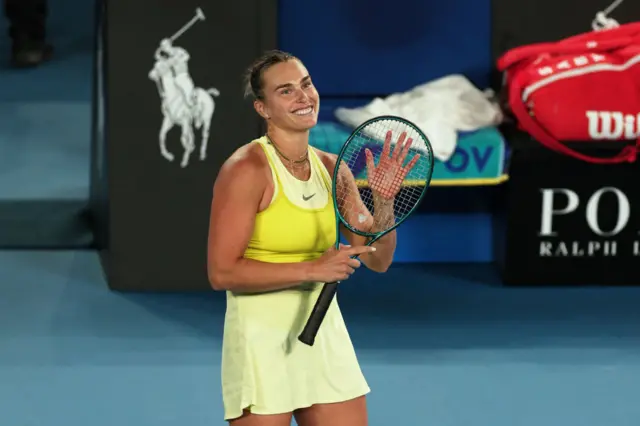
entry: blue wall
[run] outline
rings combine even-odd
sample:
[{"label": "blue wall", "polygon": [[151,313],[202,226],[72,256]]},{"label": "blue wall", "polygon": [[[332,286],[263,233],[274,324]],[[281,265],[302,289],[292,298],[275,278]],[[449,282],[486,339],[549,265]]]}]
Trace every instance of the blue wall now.
[{"label": "blue wall", "polygon": [[[462,73],[479,87],[488,87],[491,68],[490,35],[490,0],[395,0],[391,2],[380,0],[280,0],[279,33],[280,48],[295,54],[305,62],[321,95],[321,119],[330,119],[335,106],[364,104],[368,100],[361,97],[404,91],[418,84],[452,73]],[[412,218],[398,230],[400,242],[397,252],[397,261],[404,262],[485,262],[492,260],[491,215],[470,213],[457,215],[425,214]]]}]

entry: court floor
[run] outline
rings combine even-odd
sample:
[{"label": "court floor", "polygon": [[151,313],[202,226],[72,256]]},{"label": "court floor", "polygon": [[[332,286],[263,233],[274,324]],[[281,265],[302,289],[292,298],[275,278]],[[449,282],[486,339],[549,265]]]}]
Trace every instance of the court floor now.
[{"label": "court floor", "polygon": [[[414,266],[396,266],[385,277],[362,270],[341,289],[340,302],[372,391],[369,398],[371,426],[429,425],[440,426],[633,426],[640,424],[640,405],[636,404],[640,388],[640,288],[532,289],[507,289],[496,286],[497,280],[487,266]],[[221,294],[125,294],[109,292],[101,274],[96,254],[89,251],[49,252],[0,252],[0,425],[58,426],[169,425],[201,426],[224,425],[220,396],[220,350],[224,300]]]}]

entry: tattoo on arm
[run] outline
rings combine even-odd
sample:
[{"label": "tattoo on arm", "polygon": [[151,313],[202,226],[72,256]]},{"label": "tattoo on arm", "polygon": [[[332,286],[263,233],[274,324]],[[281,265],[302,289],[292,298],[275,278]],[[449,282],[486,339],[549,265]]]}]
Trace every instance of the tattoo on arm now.
[{"label": "tattoo on arm", "polygon": [[384,199],[380,197],[374,197],[373,232],[379,232],[391,228],[395,222],[394,199]]}]

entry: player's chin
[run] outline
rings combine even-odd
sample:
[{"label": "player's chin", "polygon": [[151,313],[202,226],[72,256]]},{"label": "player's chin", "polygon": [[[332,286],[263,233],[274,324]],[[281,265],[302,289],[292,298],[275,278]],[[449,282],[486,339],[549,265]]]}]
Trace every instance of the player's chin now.
[{"label": "player's chin", "polygon": [[300,116],[293,114],[292,121],[294,126],[300,130],[308,130],[312,128],[317,124],[318,118],[317,113],[316,115],[315,110],[313,113],[305,115]]}]

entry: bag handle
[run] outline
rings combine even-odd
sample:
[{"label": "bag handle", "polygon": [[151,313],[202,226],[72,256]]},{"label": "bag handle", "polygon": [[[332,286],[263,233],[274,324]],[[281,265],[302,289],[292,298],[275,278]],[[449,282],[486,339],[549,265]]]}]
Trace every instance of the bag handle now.
[{"label": "bag handle", "polygon": [[632,45],[635,43],[640,43],[640,39],[628,37],[612,39],[600,41],[592,45],[583,41],[578,43],[564,44],[563,42],[555,43],[546,43],[523,46],[510,50],[497,60],[497,70],[504,71],[518,63],[527,60],[533,60],[542,55],[560,55],[602,53],[609,52]]},{"label": "bag handle", "polygon": [[598,31],[591,31],[571,36],[561,40],[560,43],[568,43],[590,41],[599,41],[603,39],[628,37],[635,38],[640,34],[640,21],[624,24],[616,27],[603,29]]},{"label": "bag handle", "polygon": [[519,62],[529,59],[532,60],[543,54],[570,54],[601,53],[629,46],[635,43],[640,43],[640,22],[636,23],[626,24],[616,28],[590,32],[577,35],[555,42],[538,43],[516,47],[505,52],[497,61],[497,66],[498,70],[503,71]]},{"label": "bag handle", "polygon": [[617,164],[627,162],[635,162],[637,155],[637,151],[640,146],[640,138],[636,140],[635,146],[626,146],[617,154],[612,157],[606,158],[593,157],[574,150],[561,143],[544,129],[537,121],[530,116],[521,97],[524,89],[522,82],[522,78],[525,74],[521,74],[511,82],[512,87],[509,88],[509,104],[520,125],[532,136],[543,145],[557,152],[588,162],[598,164]]}]

